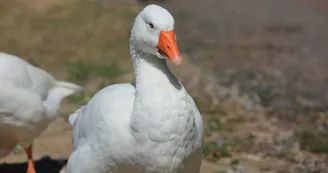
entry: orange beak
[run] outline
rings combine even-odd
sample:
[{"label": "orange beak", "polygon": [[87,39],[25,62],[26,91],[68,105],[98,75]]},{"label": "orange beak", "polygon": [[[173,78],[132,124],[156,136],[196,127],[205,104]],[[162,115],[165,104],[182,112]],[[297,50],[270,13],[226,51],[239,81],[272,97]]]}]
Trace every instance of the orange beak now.
[{"label": "orange beak", "polygon": [[156,47],[162,55],[166,56],[175,64],[179,66],[181,66],[183,60],[182,58],[175,39],[175,35],[174,30],[170,30],[172,31],[161,31],[159,36],[159,40],[157,45]]}]

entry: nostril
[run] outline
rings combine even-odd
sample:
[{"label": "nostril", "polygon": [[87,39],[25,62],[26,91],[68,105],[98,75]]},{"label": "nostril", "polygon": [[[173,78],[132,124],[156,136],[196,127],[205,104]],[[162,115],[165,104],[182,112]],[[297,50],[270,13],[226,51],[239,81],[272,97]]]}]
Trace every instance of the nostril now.
[{"label": "nostril", "polygon": [[169,45],[165,46],[169,49],[171,49],[171,47]]}]

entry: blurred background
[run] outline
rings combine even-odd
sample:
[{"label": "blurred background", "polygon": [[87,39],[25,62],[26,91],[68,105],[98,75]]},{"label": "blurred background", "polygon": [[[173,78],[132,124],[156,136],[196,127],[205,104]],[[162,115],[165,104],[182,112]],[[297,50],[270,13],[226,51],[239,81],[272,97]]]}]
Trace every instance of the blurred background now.
[{"label": "blurred background", "polygon": [[[205,120],[205,137],[204,156],[201,173],[328,173],[328,167],[328,48],[328,2],[323,0],[156,0],[0,0],[0,51],[20,56],[31,63],[52,73],[56,78],[78,83],[85,87],[85,93],[66,99],[61,110],[62,118],[54,121],[34,144],[34,156],[37,161],[37,173],[65,173],[65,164],[72,150],[71,139],[71,128],[67,122],[67,116],[84,103],[100,89],[113,83],[133,81],[132,65],[129,50],[129,34],[135,16],[146,4],[153,3],[161,5],[168,9],[175,18],[176,23],[175,27],[179,46],[184,56],[185,63],[182,68],[172,67],[173,71],[194,98]],[[23,173],[26,167],[24,151],[18,147],[8,157],[0,159],[0,173]]]}]

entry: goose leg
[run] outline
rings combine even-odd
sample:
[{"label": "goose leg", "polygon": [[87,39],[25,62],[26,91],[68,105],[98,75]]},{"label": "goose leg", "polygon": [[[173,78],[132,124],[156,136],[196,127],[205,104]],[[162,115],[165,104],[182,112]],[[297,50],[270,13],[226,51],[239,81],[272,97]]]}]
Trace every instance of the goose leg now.
[{"label": "goose leg", "polygon": [[24,150],[27,156],[27,165],[28,163],[27,173],[36,173],[33,160],[32,155],[32,145],[28,146],[30,147],[24,148]]}]

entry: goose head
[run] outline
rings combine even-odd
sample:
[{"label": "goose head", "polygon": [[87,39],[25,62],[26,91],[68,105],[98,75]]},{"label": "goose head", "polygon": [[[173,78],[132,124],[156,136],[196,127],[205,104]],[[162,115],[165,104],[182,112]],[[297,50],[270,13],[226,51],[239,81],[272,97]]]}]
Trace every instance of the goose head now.
[{"label": "goose head", "polygon": [[131,33],[131,39],[134,40],[135,48],[136,49],[144,53],[155,55],[154,58],[167,59],[179,66],[182,64],[182,58],[176,42],[176,36],[174,30],[174,19],[170,13],[165,9],[157,5],[148,5],[138,14],[135,20]]}]

